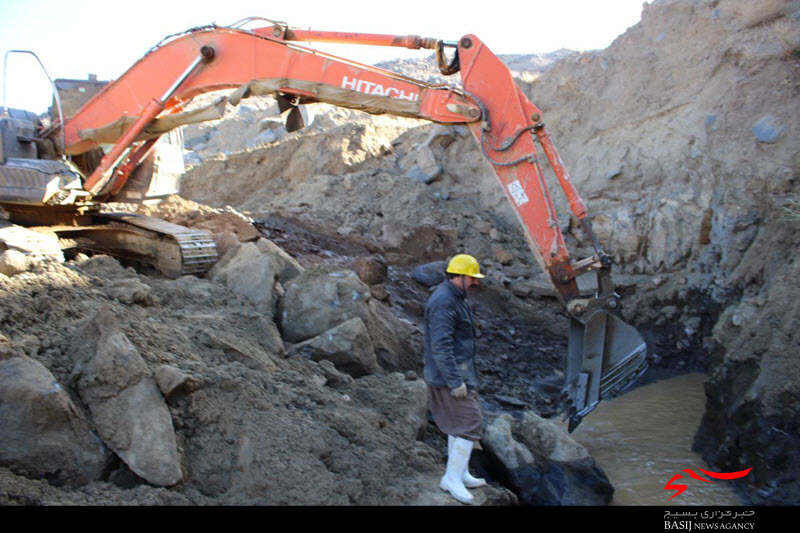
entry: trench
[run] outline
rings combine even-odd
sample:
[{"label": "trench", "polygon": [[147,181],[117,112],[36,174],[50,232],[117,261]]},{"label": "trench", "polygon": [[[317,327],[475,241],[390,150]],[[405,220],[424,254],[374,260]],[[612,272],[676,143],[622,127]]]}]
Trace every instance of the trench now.
[{"label": "trench", "polygon": [[[715,480],[711,483],[693,479],[681,470],[688,468],[708,479],[697,469],[716,470],[705,463],[700,455],[692,450],[692,443],[705,409],[705,397],[703,385],[706,375],[697,372],[664,379],[638,387],[613,400],[601,402],[595,410],[587,416],[571,436],[584,446],[604,471],[615,489],[612,505],[742,505],[729,481]],[[674,482],[687,487],[684,492],[667,501],[676,491],[663,488],[675,474],[682,474],[683,478]]]}]

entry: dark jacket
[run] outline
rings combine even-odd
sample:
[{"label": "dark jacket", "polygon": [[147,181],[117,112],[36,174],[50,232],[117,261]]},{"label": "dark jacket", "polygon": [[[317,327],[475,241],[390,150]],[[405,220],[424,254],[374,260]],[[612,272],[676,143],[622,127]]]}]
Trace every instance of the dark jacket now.
[{"label": "dark jacket", "polygon": [[475,332],[472,314],[463,291],[447,279],[437,287],[428,301],[425,312],[424,380],[430,385],[436,387],[458,388],[464,382],[471,389],[477,389],[478,381],[474,361],[476,350]]}]

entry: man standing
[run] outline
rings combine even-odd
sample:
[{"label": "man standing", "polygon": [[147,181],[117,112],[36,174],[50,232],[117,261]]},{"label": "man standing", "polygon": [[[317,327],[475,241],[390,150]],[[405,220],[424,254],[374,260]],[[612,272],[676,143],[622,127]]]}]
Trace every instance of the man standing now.
[{"label": "man standing", "polygon": [[474,362],[476,347],[475,332],[472,315],[467,299],[467,292],[472,288],[480,285],[480,279],[484,277],[475,258],[464,253],[453,257],[446,268],[448,278],[435,289],[426,306],[425,315],[424,379],[428,385],[431,411],[434,421],[439,429],[448,436],[448,458],[445,475],[441,479],[440,486],[460,502],[470,504],[475,500],[467,489],[486,485],[485,480],[472,477],[467,469],[474,442],[482,438],[482,417],[479,403],[477,374]]}]

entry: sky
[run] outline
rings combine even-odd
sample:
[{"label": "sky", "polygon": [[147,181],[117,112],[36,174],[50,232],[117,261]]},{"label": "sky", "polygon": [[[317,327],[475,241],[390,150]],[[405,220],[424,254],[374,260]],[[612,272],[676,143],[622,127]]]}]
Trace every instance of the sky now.
[{"label": "sky", "polygon": [[[95,0],[0,0],[0,51],[5,59],[0,68],[0,77],[8,68],[3,99],[8,106],[42,112],[51,104],[52,94],[47,78],[31,54],[5,54],[9,49],[34,51],[52,78],[86,79],[91,72],[101,80],[114,80],[166,36],[205,24],[229,25],[246,17],[255,16],[286,22],[291,27],[304,29],[412,35],[455,41],[465,34],[474,33],[496,54],[525,53],[543,53],[565,48],[580,50],[603,49],[628,28],[639,22],[644,0],[370,0],[294,0],[279,2],[263,0],[190,0],[140,0],[129,3]],[[432,53],[428,50],[407,50],[399,48],[312,44],[308,46],[366,64],[397,58],[424,58]]]}]

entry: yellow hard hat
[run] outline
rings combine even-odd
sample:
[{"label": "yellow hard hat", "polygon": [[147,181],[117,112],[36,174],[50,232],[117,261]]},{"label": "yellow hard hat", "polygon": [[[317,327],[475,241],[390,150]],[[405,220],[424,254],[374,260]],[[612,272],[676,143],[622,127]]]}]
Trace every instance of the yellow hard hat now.
[{"label": "yellow hard hat", "polygon": [[476,278],[484,278],[485,276],[480,273],[480,268],[477,260],[473,256],[465,254],[458,254],[451,259],[447,267],[446,272],[449,273],[468,276]]}]

